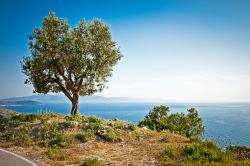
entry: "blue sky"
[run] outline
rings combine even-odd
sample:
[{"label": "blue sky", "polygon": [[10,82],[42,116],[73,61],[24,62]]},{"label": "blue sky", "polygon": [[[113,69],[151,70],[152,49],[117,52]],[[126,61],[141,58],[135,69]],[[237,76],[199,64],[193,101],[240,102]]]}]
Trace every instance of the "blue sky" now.
[{"label": "blue sky", "polygon": [[109,25],[114,39],[121,48],[124,57],[114,69],[113,75],[109,80],[108,84],[109,88],[97,95],[112,96],[119,96],[141,98],[158,98],[170,101],[217,102],[221,101],[240,102],[250,102],[250,0],[189,0],[164,1],[158,0],[112,0],[100,1],[48,0],[24,1],[0,0],[0,18],[1,22],[0,31],[0,98],[32,95],[32,86],[23,84],[25,77],[21,72],[20,62],[23,56],[29,55],[27,35],[36,27],[40,26],[42,18],[47,15],[50,11],[54,11],[58,17],[66,18],[72,26],[77,25],[78,21],[83,18],[90,20],[94,18],[99,18]]}]

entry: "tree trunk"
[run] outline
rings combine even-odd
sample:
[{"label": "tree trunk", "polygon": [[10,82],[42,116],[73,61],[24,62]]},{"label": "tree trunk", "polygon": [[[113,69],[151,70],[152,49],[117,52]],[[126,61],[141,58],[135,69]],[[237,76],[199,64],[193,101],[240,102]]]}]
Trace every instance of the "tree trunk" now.
[{"label": "tree trunk", "polygon": [[78,98],[79,100],[79,95],[78,94],[74,94],[73,96],[73,100],[71,101],[72,103],[71,115],[74,116],[78,113],[79,107],[79,102]]}]

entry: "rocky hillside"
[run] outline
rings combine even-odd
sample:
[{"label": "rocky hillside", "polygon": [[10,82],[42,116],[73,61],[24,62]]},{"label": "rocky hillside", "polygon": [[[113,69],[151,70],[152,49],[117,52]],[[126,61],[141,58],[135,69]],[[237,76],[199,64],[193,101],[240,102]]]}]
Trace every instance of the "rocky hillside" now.
[{"label": "rocky hillside", "polygon": [[222,152],[216,143],[209,141],[201,141],[196,138],[190,138],[169,132],[167,130],[159,132],[151,130],[145,127],[138,127],[126,122],[117,119],[111,120],[102,119],[91,116],[83,116],[79,115],[74,117],[66,116],[58,114],[24,114],[12,113],[10,118],[6,120],[6,114],[1,111],[0,122],[0,147],[22,154],[32,159],[41,165],[125,165],[182,165],[249,165],[249,149],[244,147],[240,154],[237,149],[230,149],[226,152]]}]

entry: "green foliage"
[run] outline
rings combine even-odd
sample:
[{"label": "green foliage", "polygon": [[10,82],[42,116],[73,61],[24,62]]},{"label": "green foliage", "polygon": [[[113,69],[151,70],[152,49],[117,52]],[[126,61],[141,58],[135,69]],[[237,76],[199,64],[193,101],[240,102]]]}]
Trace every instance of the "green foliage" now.
[{"label": "green foliage", "polygon": [[169,111],[169,107],[163,106],[165,105],[161,105],[159,106],[155,106],[154,105],[153,110],[150,110],[148,115],[146,115],[146,117],[147,119],[158,120],[162,121],[163,120],[168,117],[167,116],[167,115]]},{"label": "green foliage", "polygon": [[12,120],[15,120],[21,122],[31,122],[40,118],[40,115],[38,114],[13,114],[11,117]]},{"label": "green foliage", "polygon": [[250,148],[249,148],[245,146],[234,146],[230,145],[226,147],[226,152],[231,153],[238,159],[241,159],[239,160],[244,159],[242,160],[248,159],[249,161],[250,157]]},{"label": "green foliage", "polygon": [[137,128],[136,127],[135,125],[130,123],[129,125],[128,123],[128,129],[132,131],[133,131]]},{"label": "green foliage", "polygon": [[164,160],[168,160],[169,158],[173,158],[174,157],[174,153],[172,148],[169,147],[165,149],[163,153],[163,157],[162,155],[163,159]]},{"label": "green foliage", "polygon": [[[93,20],[87,24],[85,20],[81,20],[77,26],[71,28],[66,20],[56,17],[55,13],[50,13],[48,16],[44,17],[41,27],[34,29],[31,35],[29,35],[29,45],[31,56],[25,57],[23,58],[22,67],[22,71],[27,77],[25,83],[33,84],[35,93],[42,93],[46,94],[50,92],[56,93],[61,92],[72,102],[73,108],[77,108],[78,99],[78,95],[84,96],[87,95],[91,95],[104,89],[107,78],[111,76],[113,66],[120,60],[122,56],[119,49],[116,44],[112,39],[109,27],[99,20]],[[78,110],[74,110],[71,115],[76,115]]]},{"label": "green foliage", "polygon": [[87,117],[88,122],[91,123],[101,123],[101,119],[98,118],[94,116],[91,116]]},{"label": "green foliage", "polygon": [[46,123],[42,126],[44,127],[40,130],[38,130],[36,134],[38,138],[40,138],[43,142],[45,146],[47,146],[55,148],[64,147],[70,144],[71,142],[71,141],[68,136],[64,134],[63,127],[61,125],[57,124],[48,124]]},{"label": "green foliage", "polygon": [[86,126],[85,125],[85,129],[90,129],[94,131],[96,131],[100,129],[101,127],[101,119],[98,118],[94,116],[90,116],[88,117],[87,118],[87,122],[88,122]]},{"label": "green foliage", "polygon": [[165,130],[169,130],[176,133],[185,135],[189,137],[194,136],[199,136],[203,134],[204,130],[203,122],[197,111],[193,108],[187,110],[189,114],[177,113],[169,115],[168,116],[169,108],[165,106],[156,106],[150,111],[148,115],[145,116],[144,120],[140,121],[138,126],[143,127],[141,126],[146,126],[153,130],[160,131]]},{"label": "green foliage", "polygon": [[102,135],[98,135],[106,141],[109,142],[119,142],[122,140],[120,139],[122,138],[118,137],[117,136],[113,129],[108,127],[106,129],[105,127],[106,133]]},{"label": "green foliage", "polygon": [[12,141],[16,140],[17,137],[18,139],[18,134],[16,132],[12,131],[8,131],[3,135],[1,136],[1,140],[7,140],[5,141],[11,140]]},{"label": "green foliage", "polygon": [[96,158],[92,159],[88,158],[90,159],[85,159],[82,165],[83,166],[104,166],[104,164],[97,159]]},{"label": "green foliage", "polygon": [[65,124],[66,127],[69,128],[70,128],[74,126],[74,121],[66,121]]},{"label": "green foliage", "polygon": [[206,142],[202,144],[186,145],[182,150],[183,153],[185,157],[189,160],[198,161],[202,161],[217,162],[222,160],[223,154],[218,148],[218,147],[215,143],[207,141]]},{"label": "green foliage", "polygon": [[79,140],[83,142],[87,142],[89,139],[93,138],[94,134],[94,131],[90,129],[85,130],[87,131],[82,131],[78,133],[77,133],[75,137]]},{"label": "green foliage", "polygon": [[69,138],[62,132],[64,131],[60,131],[53,133],[53,136],[51,140],[50,140],[48,145],[51,147],[56,148],[63,147],[67,146],[69,142]]},{"label": "green foliage", "polygon": [[117,138],[115,134],[113,133],[115,132],[107,132],[104,136],[103,134],[103,139],[109,142],[116,142],[117,140]]}]

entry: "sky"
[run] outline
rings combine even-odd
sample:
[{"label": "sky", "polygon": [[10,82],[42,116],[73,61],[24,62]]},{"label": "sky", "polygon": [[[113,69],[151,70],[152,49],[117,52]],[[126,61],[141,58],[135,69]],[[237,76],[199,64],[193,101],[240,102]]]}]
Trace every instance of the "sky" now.
[{"label": "sky", "polygon": [[21,71],[20,62],[24,56],[30,55],[27,37],[35,27],[40,27],[42,19],[51,11],[55,12],[58,17],[67,19],[71,26],[75,26],[83,18],[89,21],[96,17],[109,25],[113,38],[121,49],[124,58],[115,66],[112,76],[107,84],[108,88],[97,94],[108,97],[126,97],[156,99],[178,102],[250,102],[250,0],[244,0],[174,0],[104,0],[35,0],[25,0],[21,1],[7,0],[0,0],[0,77],[0,98],[32,95],[33,86],[24,84],[25,76]]}]

